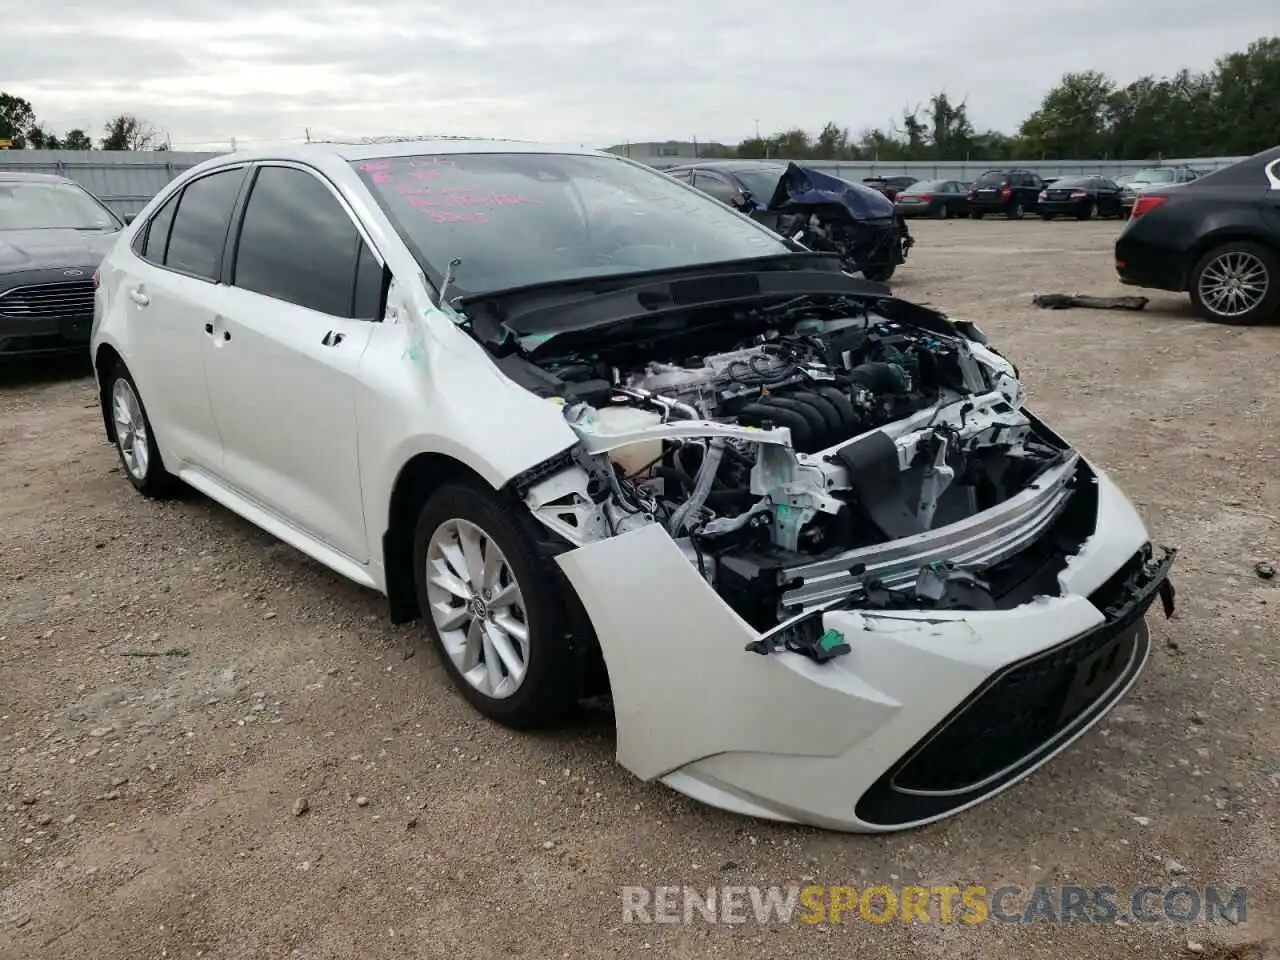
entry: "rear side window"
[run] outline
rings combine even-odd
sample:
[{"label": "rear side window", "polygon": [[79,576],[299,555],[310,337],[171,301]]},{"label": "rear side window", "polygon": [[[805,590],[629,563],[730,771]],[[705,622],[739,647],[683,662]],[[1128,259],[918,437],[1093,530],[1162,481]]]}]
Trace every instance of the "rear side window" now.
[{"label": "rear side window", "polygon": [[178,192],[164,204],[147,225],[143,242],[139,251],[140,256],[153,263],[160,265],[164,264],[171,226],[172,226],[180,195]]},{"label": "rear side window", "polygon": [[232,212],[244,175],[244,169],[233,169],[212,174],[193,181],[183,189],[170,235],[164,263],[169,268],[215,282],[219,276],[223,249]]},{"label": "rear side window", "polygon": [[[235,286],[336,317],[351,317],[377,308],[369,308],[371,282],[380,293],[381,273],[374,282],[367,277],[378,266],[367,253],[355,225],[335,196],[317,177],[300,169],[268,166],[260,169],[251,191],[241,226],[232,281]],[[357,283],[357,263],[363,252],[366,259],[361,311],[354,309]]]}]

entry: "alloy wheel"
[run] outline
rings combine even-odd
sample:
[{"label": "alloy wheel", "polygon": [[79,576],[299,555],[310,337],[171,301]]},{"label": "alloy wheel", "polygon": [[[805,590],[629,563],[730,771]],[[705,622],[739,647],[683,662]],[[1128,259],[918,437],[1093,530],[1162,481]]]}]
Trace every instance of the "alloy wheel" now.
[{"label": "alloy wheel", "polygon": [[496,542],[480,527],[466,520],[456,519],[443,522],[432,535],[426,549],[426,585],[430,614],[446,652],[460,674],[477,692],[494,699],[505,699],[515,693],[524,681],[529,663],[529,625],[521,590],[506,556]]},{"label": "alloy wheel", "polygon": [[141,482],[146,479],[149,463],[148,433],[140,402],[131,384],[122,376],[115,380],[112,390],[112,415],[117,441],[126,469],[134,479]]},{"label": "alloy wheel", "polygon": [[1258,307],[1266,298],[1270,284],[1270,277],[1265,263],[1251,252],[1237,250],[1223,253],[1207,264],[1201,272],[1197,284],[1200,299],[1210,312],[1221,317],[1239,317]]}]

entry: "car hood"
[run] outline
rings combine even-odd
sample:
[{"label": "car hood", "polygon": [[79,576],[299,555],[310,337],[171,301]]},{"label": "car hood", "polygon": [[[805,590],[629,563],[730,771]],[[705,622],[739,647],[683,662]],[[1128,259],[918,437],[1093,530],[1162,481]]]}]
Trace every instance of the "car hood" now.
[{"label": "car hood", "polygon": [[848,182],[813,169],[790,163],[783,173],[767,208],[769,212],[788,212],[816,207],[838,208],[854,220],[876,219],[896,216],[894,204],[879,191],[868,186]]},{"label": "car hood", "polygon": [[69,229],[37,229],[33,230],[0,230],[0,272],[69,267],[96,266],[119,235],[118,231],[105,232]]}]

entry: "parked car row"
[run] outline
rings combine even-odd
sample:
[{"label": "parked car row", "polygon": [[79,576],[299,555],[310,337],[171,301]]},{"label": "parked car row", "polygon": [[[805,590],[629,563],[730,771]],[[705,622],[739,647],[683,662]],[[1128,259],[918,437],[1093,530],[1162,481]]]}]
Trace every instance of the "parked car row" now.
[{"label": "parked car row", "polygon": [[776,232],[814,250],[839,253],[846,269],[878,282],[888,281],[907,257],[914,241],[906,224],[884,192],[866,185],[848,182],[813,168],[780,161],[742,160],[711,160],[667,169],[664,173],[752,217]]}]

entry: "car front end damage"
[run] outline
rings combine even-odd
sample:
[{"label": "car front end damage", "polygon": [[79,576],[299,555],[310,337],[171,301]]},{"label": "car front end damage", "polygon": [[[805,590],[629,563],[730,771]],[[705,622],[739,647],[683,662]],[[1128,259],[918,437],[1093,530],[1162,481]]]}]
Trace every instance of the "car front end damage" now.
[{"label": "car front end damage", "polygon": [[852,184],[817,170],[790,163],[781,177],[774,194],[763,208],[752,210],[750,215],[776,233],[789,238],[812,250],[838,254],[845,268],[874,281],[885,281],[906,261],[915,241],[903,216],[881,192],[865,186]]},{"label": "car front end damage", "polygon": [[517,486],[534,517],[564,545],[555,559],[590,622],[604,660],[617,723],[617,759],[637,776],[661,781],[696,800],[741,813],[853,832],[894,831],[944,818],[995,794],[1033,771],[1097,722],[1134,683],[1148,658],[1147,610],[1158,596],[1172,613],[1171,552],[1155,549],[1137,512],[1112,482],[1025,408],[1017,370],[972,326],[904,301],[870,294],[873,287],[848,278],[863,297],[797,297],[734,315],[732,323],[694,323],[657,341],[551,339],[529,355],[501,360],[506,372],[561,407],[579,442]]}]

